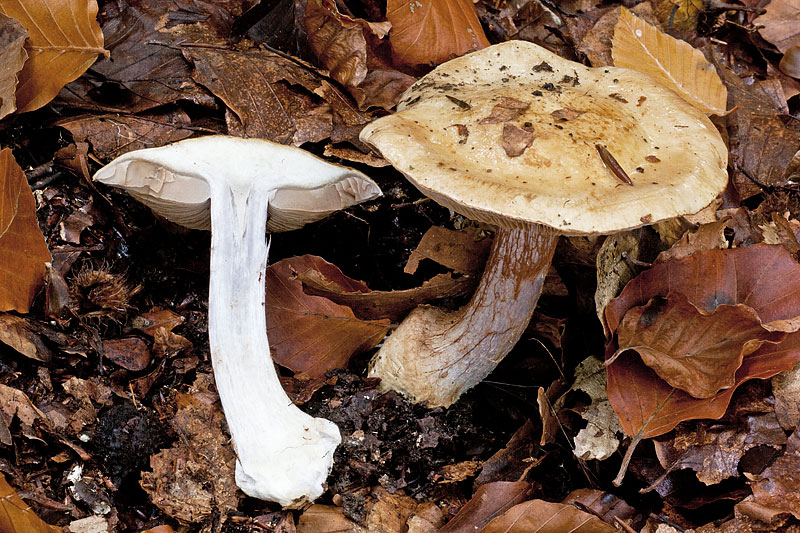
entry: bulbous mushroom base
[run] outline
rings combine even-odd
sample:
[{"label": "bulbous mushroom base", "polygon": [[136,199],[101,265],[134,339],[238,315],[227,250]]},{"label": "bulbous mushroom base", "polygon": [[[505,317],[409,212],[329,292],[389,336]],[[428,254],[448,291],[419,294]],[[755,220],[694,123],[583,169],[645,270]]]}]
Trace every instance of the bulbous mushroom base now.
[{"label": "bulbous mushroom base", "polygon": [[240,489],[249,496],[278,503],[285,508],[298,509],[309,505],[323,493],[326,479],[333,465],[334,451],[341,441],[339,429],[334,423],[324,419],[312,417],[295,408],[293,425],[302,425],[302,434],[292,433],[295,442],[286,441],[286,435],[282,435],[281,439],[269,440],[250,444],[246,449],[255,451],[248,456],[239,455],[236,465],[235,480]]},{"label": "bulbous mushroom base", "polygon": [[426,402],[431,407],[451,405],[466,391],[484,379],[516,344],[532,317],[557,243],[557,233],[548,227],[534,224],[521,224],[514,228],[498,228],[484,274],[469,304],[453,313],[431,307],[420,307],[412,311],[385,342],[371,363],[369,376],[381,378],[381,388],[395,390],[420,403]]}]

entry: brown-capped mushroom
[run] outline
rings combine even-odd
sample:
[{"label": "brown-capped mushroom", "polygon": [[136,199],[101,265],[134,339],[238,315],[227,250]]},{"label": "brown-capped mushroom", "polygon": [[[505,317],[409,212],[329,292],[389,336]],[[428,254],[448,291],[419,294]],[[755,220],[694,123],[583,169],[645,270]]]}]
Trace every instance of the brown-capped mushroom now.
[{"label": "brown-capped mushroom", "polygon": [[328,213],[381,195],[378,186],[362,173],[324,161],[303,150],[258,139],[209,136],[184,141],[158,148],[139,150],[122,155],[96,173],[94,180],[120,187],[164,217],[191,228],[212,229],[209,301],[209,339],[215,381],[237,453],[236,484],[248,495],[292,507],[302,506],[320,496],[333,461],[334,451],[340,441],[339,429],[330,421],[309,416],[296,407],[283,391],[270,356],[265,317],[265,277],[268,247],[264,231],[297,228]]},{"label": "brown-capped mushroom", "polygon": [[448,407],[465,391],[484,379],[516,344],[533,314],[559,235],[600,235],[630,229],[701,210],[722,190],[727,182],[727,149],[714,125],[699,111],[645,74],[622,68],[589,68],[562,58],[532,43],[510,40],[444,63],[406,90],[395,114],[378,119],[363,129],[360,139],[374,147],[428,197],[467,217],[497,226],[493,247],[478,288],[468,305],[452,313],[430,307],[415,308],[386,341],[371,364],[370,376],[380,377],[385,388],[395,389],[420,402]]}]

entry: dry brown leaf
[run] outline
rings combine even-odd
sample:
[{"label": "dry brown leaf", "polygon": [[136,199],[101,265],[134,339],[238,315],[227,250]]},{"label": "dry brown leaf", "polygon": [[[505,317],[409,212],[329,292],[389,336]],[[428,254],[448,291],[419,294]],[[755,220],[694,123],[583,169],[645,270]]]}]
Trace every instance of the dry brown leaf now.
[{"label": "dry brown leaf", "polygon": [[536,456],[537,448],[536,430],[531,420],[527,420],[512,436],[505,447],[494,453],[482,466],[481,472],[475,480],[475,486],[479,486],[496,481],[523,481],[525,473],[529,471],[531,463],[529,459]]},{"label": "dry brown leaf", "polygon": [[765,13],[755,19],[753,23],[763,38],[774,45],[784,54],[792,46],[800,45],[800,27],[797,20],[800,16],[800,0],[772,0],[765,6]]},{"label": "dry brown leaf", "polygon": [[184,51],[184,55],[193,62],[196,68],[193,78],[208,89],[225,103],[229,110],[226,116],[229,134],[242,137],[258,137],[281,143],[299,145],[305,142],[318,142],[331,137],[333,118],[330,106],[311,93],[321,85],[321,80],[309,67],[305,68],[282,56],[268,51],[254,50],[242,52],[232,50],[205,48],[189,48]]},{"label": "dry brown leaf", "polygon": [[16,101],[15,94],[17,83],[17,76],[27,58],[27,53],[24,48],[24,44],[27,37],[27,31],[14,19],[0,14],[0,119],[16,110]]},{"label": "dry brown leaf", "polygon": [[[317,256],[306,255],[282,260],[268,267],[266,277],[266,313],[268,336],[273,360],[278,364],[294,371],[299,379],[311,379],[323,375],[330,370],[343,367],[352,355],[372,348],[382,339],[388,329],[389,321],[365,321],[358,319],[350,308],[335,303],[323,297],[304,294],[302,282],[296,277],[296,273],[314,269],[318,270],[325,269],[325,261]],[[351,279],[353,286],[361,283]]]},{"label": "dry brown leaf", "polygon": [[32,330],[24,319],[10,314],[0,314],[0,342],[1,342],[11,347],[21,354],[29,358],[42,362],[49,362],[52,357],[52,353],[43,341],[41,337]]},{"label": "dry brown leaf", "polygon": [[440,64],[448,60],[485,47],[490,46],[479,20],[472,0],[387,0],[386,16],[392,26],[389,36],[394,64],[414,68],[422,65],[427,66]]},{"label": "dry brown leaf", "polygon": [[379,39],[385,35],[389,25],[385,23],[370,23],[362,19],[355,19],[340,13],[333,0],[310,0],[307,4],[304,19],[305,28],[309,36],[308,43],[321,64],[329,71],[334,79],[345,86],[362,110],[373,106],[391,109],[397,102],[404,91],[416,81],[412,77],[392,69],[381,60],[376,50],[379,45]]},{"label": "dry brown leaf", "polygon": [[[721,305],[745,304],[755,310],[762,323],[780,323],[800,315],[800,266],[782,246],[760,244],[742,248],[699,252],[684,259],[657,264],[628,283],[622,293],[605,308],[605,320],[610,332],[614,333],[628,308],[646,303],[651,297],[673,293],[683,293],[695,307],[710,311]],[[717,419],[723,415],[736,388],[750,379],[765,379],[790,368],[800,360],[800,332],[791,333],[779,344],[766,343],[753,353],[744,357],[735,377],[733,386],[708,399],[697,399],[682,391],[674,389],[661,379],[632,352],[623,352],[615,362],[608,367],[608,393],[610,402],[619,416],[621,425],[628,435],[634,435],[643,429],[643,437],[648,438],[668,432],[682,421],[701,418]],[[616,342],[610,342],[606,355],[616,352]]]},{"label": "dry brown leaf", "polygon": [[104,354],[108,359],[117,365],[127,370],[134,371],[140,371],[145,369],[149,365],[151,358],[151,354],[146,342],[138,337],[125,337],[123,338],[104,340],[102,343]]},{"label": "dry brown leaf", "polygon": [[648,74],[677,93],[686,101],[706,113],[720,115],[726,112],[727,91],[712,65],[708,63],[702,53],[687,43],[665,34],[634,15],[623,7],[615,29],[612,51],[615,66],[629,68]]},{"label": "dry brown leaf", "polygon": [[51,257],[43,236],[37,224],[34,200],[24,174],[14,159],[11,150],[6,148],[0,151],[0,281],[0,311],[15,310],[24,313],[28,312],[34,297],[44,278],[45,272],[45,263],[50,261]]},{"label": "dry brown leaf", "polygon": [[341,509],[335,506],[316,504],[311,506],[300,515],[296,528],[297,533],[366,533],[367,530],[344,516]]},{"label": "dry brown leaf", "polygon": [[672,293],[665,297],[654,297],[646,305],[634,307],[627,311],[617,331],[619,347],[616,354],[629,349],[638,352],[644,363],[651,368],[665,381],[674,387],[682,390],[697,398],[710,398],[723,389],[730,388],[735,382],[735,374],[745,356],[755,351],[766,342],[777,343],[785,339],[785,333],[770,331],[763,327],[755,311],[746,305],[720,305],[711,312],[705,312],[692,305],[685,296],[679,293]]},{"label": "dry brown leaf", "polygon": [[476,274],[482,272],[483,268],[488,257],[492,239],[478,237],[473,232],[462,230],[452,230],[439,226],[432,226],[426,232],[415,249],[411,252],[403,271],[408,274],[414,274],[423,259],[430,259],[461,274]]},{"label": "dry brown leaf", "polygon": [[62,528],[48,525],[37,516],[32,510],[17,494],[14,490],[7,482],[2,474],[0,474],[0,530],[4,533],[60,533]]},{"label": "dry brown leaf", "polygon": [[441,528],[438,533],[472,533],[476,531],[482,531],[484,526],[496,517],[507,511],[515,505],[524,501],[532,495],[534,486],[530,483],[522,481],[509,482],[498,481],[481,485],[476,491],[472,498],[461,509],[456,516]]},{"label": "dry brown leaf", "polygon": [[104,160],[110,160],[127,152],[140,149],[157,147],[187,138],[196,132],[190,128],[191,120],[185,111],[178,110],[146,115],[134,115],[106,114],[72,117],[58,121],[55,125],[63,127],[72,133],[74,142],[87,142],[91,144],[94,154]]},{"label": "dry brown leaf", "polygon": [[798,483],[798,472],[800,472],[800,435],[795,431],[789,438],[786,449],[785,454],[777,459],[761,473],[751,486],[756,503],[790,513],[796,518],[800,519],[800,493],[797,489]]},{"label": "dry brown leaf", "polygon": [[28,32],[26,47],[28,59],[19,75],[19,81],[16,92],[16,101],[18,113],[34,110],[45,105],[56,96],[64,85],[78,78],[94,63],[98,56],[107,53],[103,46],[103,35],[96,20],[98,9],[96,0],[4,0],[0,5],[0,12],[18,20]]},{"label": "dry brown leaf", "polygon": [[534,499],[516,505],[500,516],[492,520],[481,532],[486,533],[561,533],[565,532],[576,533],[616,533],[616,529],[595,516],[580,510],[571,505]]}]

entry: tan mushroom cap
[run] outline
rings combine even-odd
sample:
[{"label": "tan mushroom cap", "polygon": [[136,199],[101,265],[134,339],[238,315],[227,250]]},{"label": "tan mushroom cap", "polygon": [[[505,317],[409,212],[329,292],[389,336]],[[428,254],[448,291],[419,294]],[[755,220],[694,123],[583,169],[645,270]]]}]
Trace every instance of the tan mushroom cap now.
[{"label": "tan mushroom cap", "polygon": [[289,231],[321,219],[336,211],[380,196],[380,190],[374,182],[358,171],[332,164],[296,147],[282,145],[261,139],[247,139],[225,136],[207,136],[181,141],[167,146],[130,152],[115,159],[95,175],[94,179],[103,183],[123,188],[132,196],[168,220],[192,229],[210,230],[210,189],[207,180],[220,178],[225,175],[251,176],[270,181],[275,191],[269,205],[268,231]]},{"label": "tan mushroom cap", "polygon": [[[521,40],[495,45],[442,64],[407,90],[394,114],[374,121],[361,131],[361,140],[371,144],[429,198],[470,218],[505,226],[521,221],[545,224],[567,234],[603,234],[637,227],[701,210],[727,185],[727,149],[715,127],[704,114],[647,75],[623,68],[590,68],[562,58],[534,44]],[[626,185],[605,167],[596,149],[597,144],[605,146],[634,183]],[[503,140],[519,148],[522,141],[523,152],[515,156],[508,155]],[[498,107],[526,108],[500,115]]]}]

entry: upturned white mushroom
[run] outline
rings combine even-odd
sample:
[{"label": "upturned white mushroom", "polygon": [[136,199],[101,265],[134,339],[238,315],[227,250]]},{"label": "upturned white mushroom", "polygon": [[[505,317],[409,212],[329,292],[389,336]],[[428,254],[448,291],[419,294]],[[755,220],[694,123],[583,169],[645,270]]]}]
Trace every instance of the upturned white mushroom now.
[{"label": "upturned white mushroom", "polygon": [[291,230],[334,211],[381,195],[378,185],[360,172],[329,163],[299,149],[256,139],[211,136],[187,140],[159,148],[140,150],[122,155],[96,173],[94,180],[122,188],[166,218],[191,228],[212,230],[209,300],[209,326],[210,348],[215,379],[237,454],[236,484],[248,495],[290,507],[299,507],[320,496],[333,462],[334,451],[340,441],[339,429],[330,421],[309,416],[296,407],[283,391],[270,356],[265,319],[265,275],[268,251],[266,229]]},{"label": "upturned white mushroom", "polygon": [[622,68],[586,68],[527,41],[508,41],[444,63],[409,87],[397,107],[398,112],[374,121],[362,130],[360,139],[374,147],[428,197],[463,215],[498,227],[482,279],[470,303],[453,313],[426,306],[415,309],[387,339],[371,364],[370,375],[381,378],[381,384],[430,405],[447,406],[488,375],[514,346],[532,318],[559,234],[586,235],[607,234],[698,211],[711,202],[727,183],[727,149],[715,127],[702,113],[645,74]]}]

